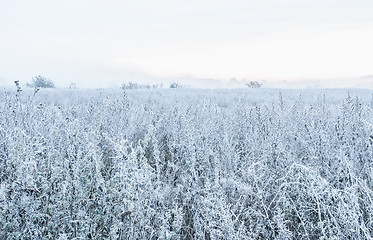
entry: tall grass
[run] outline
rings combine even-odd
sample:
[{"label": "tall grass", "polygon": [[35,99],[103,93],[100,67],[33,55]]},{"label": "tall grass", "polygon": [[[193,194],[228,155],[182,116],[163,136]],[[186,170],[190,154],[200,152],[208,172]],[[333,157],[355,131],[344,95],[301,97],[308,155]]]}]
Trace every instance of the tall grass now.
[{"label": "tall grass", "polygon": [[1,94],[0,107],[0,239],[370,239],[373,234],[373,164],[373,110],[369,91],[353,91],[349,94],[343,90],[317,91],[285,91],[258,89],[208,91],[181,89],[172,90],[94,91],[53,89],[36,93],[13,90]]}]

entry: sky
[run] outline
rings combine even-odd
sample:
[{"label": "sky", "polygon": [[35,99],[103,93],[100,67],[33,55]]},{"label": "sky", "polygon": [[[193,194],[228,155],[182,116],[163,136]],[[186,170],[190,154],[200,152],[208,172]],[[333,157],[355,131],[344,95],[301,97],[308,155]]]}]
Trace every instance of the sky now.
[{"label": "sky", "polygon": [[40,75],[50,78],[57,86],[65,87],[74,82],[79,87],[99,88],[120,86],[123,82],[154,83],[169,83],[175,81],[194,87],[220,87],[243,86],[245,81],[260,81],[269,87],[373,87],[373,0],[214,0],[104,0],[1,0],[0,5],[0,86],[12,84],[15,79],[23,83],[30,82],[33,76]]}]

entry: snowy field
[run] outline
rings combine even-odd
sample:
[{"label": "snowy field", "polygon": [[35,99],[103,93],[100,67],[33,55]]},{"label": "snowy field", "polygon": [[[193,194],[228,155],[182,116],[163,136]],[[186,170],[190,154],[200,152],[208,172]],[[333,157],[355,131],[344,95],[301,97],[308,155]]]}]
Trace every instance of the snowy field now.
[{"label": "snowy field", "polygon": [[143,90],[73,90],[65,89],[41,90],[34,95],[31,89],[17,93],[15,89],[3,89],[0,94],[0,239],[238,239],[371,239],[373,232],[373,90],[286,90],[264,89],[213,90],[173,89]]}]

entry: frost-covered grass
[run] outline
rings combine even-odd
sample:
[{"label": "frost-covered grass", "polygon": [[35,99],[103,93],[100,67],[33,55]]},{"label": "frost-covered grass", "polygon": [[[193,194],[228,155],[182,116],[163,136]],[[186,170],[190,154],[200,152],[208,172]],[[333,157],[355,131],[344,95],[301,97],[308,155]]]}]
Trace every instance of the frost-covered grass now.
[{"label": "frost-covered grass", "polygon": [[34,97],[32,91],[21,92],[18,97],[15,90],[0,92],[0,239],[370,239],[373,234],[373,109],[372,90],[284,90],[258,89],[221,90],[164,89],[123,91],[119,90],[53,90],[40,90]]}]

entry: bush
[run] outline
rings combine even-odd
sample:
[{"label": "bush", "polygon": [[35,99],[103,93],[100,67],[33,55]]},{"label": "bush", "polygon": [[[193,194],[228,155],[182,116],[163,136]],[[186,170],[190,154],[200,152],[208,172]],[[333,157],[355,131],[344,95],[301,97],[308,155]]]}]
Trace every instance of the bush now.
[{"label": "bush", "polygon": [[170,84],[170,88],[180,88],[183,86],[178,83],[174,82]]},{"label": "bush", "polygon": [[55,86],[53,82],[49,79],[43,76],[39,75],[32,77],[32,82],[30,83],[25,84],[29,87],[46,88],[54,88]]},{"label": "bush", "polygon": [[257,81],[251,81],[248,83],[246,83],[246,87],[247,86],[250,88],[260,88],[262,85],[263,84]]}]

